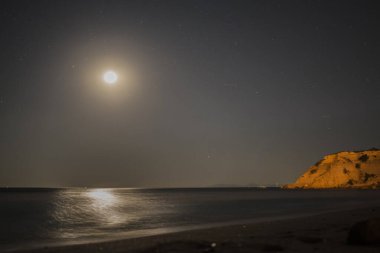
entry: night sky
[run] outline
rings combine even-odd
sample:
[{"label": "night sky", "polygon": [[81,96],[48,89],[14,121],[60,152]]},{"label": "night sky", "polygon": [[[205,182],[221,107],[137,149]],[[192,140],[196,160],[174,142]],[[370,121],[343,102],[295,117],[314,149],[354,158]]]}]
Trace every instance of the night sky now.
[{"label": "night sky", "polygon": [[[280,184],[291,182],[324,155],[344,150],[359,150],[380,146],[380,5],[378,1],[269,1],[142,1],[77,0],[73,1],[12,1],[0,1],[0,186],[180,187],[227,185]],[[114,86],[105,85],[101,75],[110,68],[120,77]]]}]

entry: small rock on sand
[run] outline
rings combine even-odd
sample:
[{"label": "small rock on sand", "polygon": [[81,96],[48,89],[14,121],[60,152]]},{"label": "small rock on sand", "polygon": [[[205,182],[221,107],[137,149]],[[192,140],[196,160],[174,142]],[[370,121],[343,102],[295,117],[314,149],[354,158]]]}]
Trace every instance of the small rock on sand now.
[{"label": "small rock on sand", "polygon": [[379,244],[380,246],[380,218],[373,218],[375,219],[370,219],[365,221],[359,222],[353,225],[350,230],[348,236],[347,240],[348,244],[364,245],[368,245]]}]

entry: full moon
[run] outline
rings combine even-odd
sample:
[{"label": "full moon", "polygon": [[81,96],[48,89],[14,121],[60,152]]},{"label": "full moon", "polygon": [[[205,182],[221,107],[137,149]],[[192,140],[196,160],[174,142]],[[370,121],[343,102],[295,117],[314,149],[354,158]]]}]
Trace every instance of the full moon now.
[{"label": "full moon", "polygon": [[103,75],[103,79],[107,84],[111,85],[116,83],[118,79],[118,76],[114,71],[110,70],[108,71],[106,71]]}]

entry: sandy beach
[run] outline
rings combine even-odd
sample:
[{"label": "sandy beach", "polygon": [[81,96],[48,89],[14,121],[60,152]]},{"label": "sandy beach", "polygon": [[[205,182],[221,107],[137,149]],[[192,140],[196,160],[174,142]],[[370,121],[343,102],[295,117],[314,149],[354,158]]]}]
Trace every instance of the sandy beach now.
[{"label": "sandy beach", "polygon": [[13,251],[20,253],[38,253],[42,252],[49,253],[71,253],[110,252],[114,253],[129,252],[230,252],[362,252],[379,252],[379,246],[362,246],[350,245],[346,242],[350,227],[357,222],[371,218],[380,217],[380,206],[369,208],[364,208],[346,211],[338,211],[305,217],[255,223],[251,223],[173,233],[144,237],[96,243],[91,243],[67,246],[37,248],[32,250]]}]

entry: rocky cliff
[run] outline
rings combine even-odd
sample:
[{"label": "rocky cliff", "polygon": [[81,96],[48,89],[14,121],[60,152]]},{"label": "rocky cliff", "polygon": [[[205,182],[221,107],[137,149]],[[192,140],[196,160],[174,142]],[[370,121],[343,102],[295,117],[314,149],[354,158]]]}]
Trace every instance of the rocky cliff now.
[{"label": "rocky cliff", "polygon": [[328,155],[311,167],[300,177],[292,184],[286,185],[283,187],[291,189],[296,188],[380,188],[380,150],[374,149],[365,151],[349,152],[341,152],[334,154]]}]

